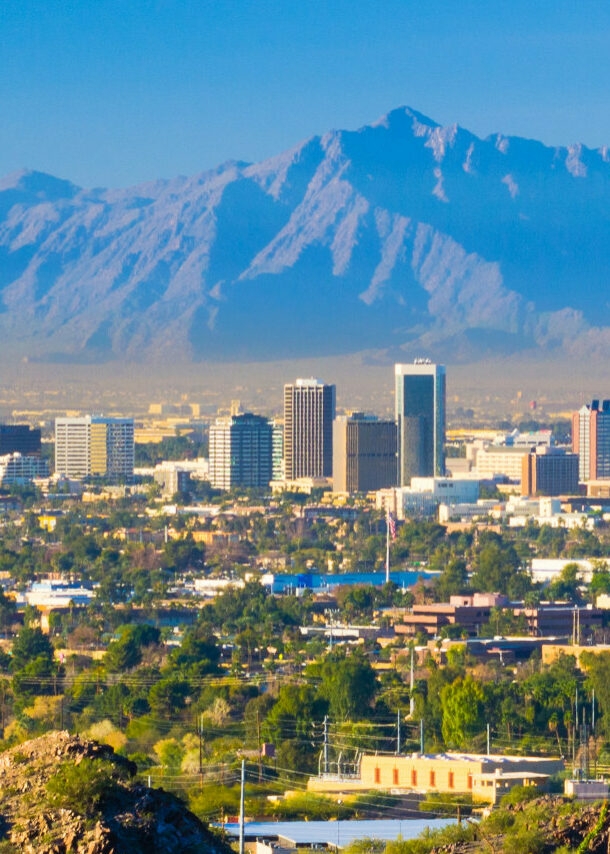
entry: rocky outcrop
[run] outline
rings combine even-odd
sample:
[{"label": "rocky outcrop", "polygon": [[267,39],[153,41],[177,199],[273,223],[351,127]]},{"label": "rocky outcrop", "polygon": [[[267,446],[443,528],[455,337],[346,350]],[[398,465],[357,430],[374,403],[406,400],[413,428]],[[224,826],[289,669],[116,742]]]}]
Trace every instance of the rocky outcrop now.
[{"label": "rocky outcrop", "polygon": [[133,763],[115,754],[112,748],[63,732],[52,732],[0,754],[0,851],[27,854],[141,854],[145,852],[229,854],[230,849],[210,832],[178,799],[161,790],[151,789],[133,779],[136,769]]}]

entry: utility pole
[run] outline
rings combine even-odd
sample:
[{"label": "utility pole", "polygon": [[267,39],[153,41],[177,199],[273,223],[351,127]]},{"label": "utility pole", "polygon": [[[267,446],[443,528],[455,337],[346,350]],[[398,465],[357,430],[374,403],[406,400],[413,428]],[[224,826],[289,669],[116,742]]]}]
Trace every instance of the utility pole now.
[{"label": "utility pole", "polygon": [[262,747],[261,738],[260,715],[260,711],[257,709],[256,715],[257,725],[258,756],[258,782],[261,783],[262,781]]},{"label": "utility pole", "polygon": [[424,747],[424,722],[423,717],[420,721],[420,752],[423,756],[425,752]]},{"label": "utility pole", "polygon": [[490,754],[490,725],[491,724],[487,723],[487,756],[491,755]]},{"label": "utility pole", "polygon": [[412,643],[410,653],[411,651],[410,660],[410,707],[409,712],[411,720],[414,714],[414,652],[414,647]]},{"label": "utility pole", "polygon": [[589,779],[589,755],[588,734],[585,713],[585,709],[583,706],[582,715],[582,723],[580,744],[581,754],[581,779]]},{"label": "utility pole", "polygon": [[400,710],[398,710],[397,715],[397,745],[396,754],[400,756],[401,750],[401,719]]},{"label": "utility pole", "polygon": [[328,774],[328,717],[326,714],[324,718],[323,742],[324,752],[323,750],[324,760],[324,774]]},{"label": "utility pole", "polygon": [[199,715],[198,720],[198,727],[199,749],[199,772],[200,778],[202,778],[203,770],[203,715]]},{"label": "utility pole", "polygon": [[239,854],[244,854],[244,832],[245,810],[245,759],[242,759],[241,774],[240,810],[239,835]]}]

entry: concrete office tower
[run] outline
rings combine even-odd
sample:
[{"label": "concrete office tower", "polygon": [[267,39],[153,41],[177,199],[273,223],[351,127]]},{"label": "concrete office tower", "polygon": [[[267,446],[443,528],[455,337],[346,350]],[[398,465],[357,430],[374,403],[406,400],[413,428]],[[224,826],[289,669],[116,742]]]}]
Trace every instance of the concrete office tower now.
[{"label": "concrete office tower", "polygon": [[251,488],[263,488],[268,486],[272,476],[272,427],[267,418],[249,413],[219,417],[210,428],[209,445],[209,469],[211,485],[215,488],[227,490],[237,486]]},{"label": "concrete office tower", "polygon": [[409,486],[412,477],[443,476],[445,472],[444,457],[445,431],[445,406],[446,394],[445,367],[433,364],[428,360],[419,359],[411,364],[395,364],[395,404],[398,446],[398,486]]},{"label": "concrete office tower", "polygon": [[579,478],[578,473],[579,459],[577,454],[567,453],[562,449],[551,446],[538,446],[525,455],[522,460],[521,494],[529,496],[552,496],[577,494]]},{"label": "concrete office tower", "polygon": [[287,384],[284,388],[284,444],[285,478],[289,480],[305,477],[332,477],[332,427],[335,414],[335,386],[325,384],[316,378],[296,379],[294,384]]},{"label": "concrete office tower", "polygon": [[130,482],[133,478],[135,448],[134,443],[134,423],[132,418],[108,418],[88,415],[80,417],[57,418],[55,424],[55,470],[57,474],[79,479],[89,477],[103,477],[115,482]]},{"label": "concrete office tower", "polygon": [[82,417],[55,418],[55,472],[66,477],[80,479],[90,475],[90,427],[91,419],[89,415]]},{"label": "concrete office tower", "polygon": [[600,405],[600,400],[593,400],[590,405],[585,405],[577,412],[572,415],[572,450],[579,455],[579,480],[583,481],[610,478],[610,400],[603,400]]},{"label": "concrete office tower", "polygon": [[333,491],[350,493],[375,491],[379,489],[396,486],[396,457],[397,437],[396,424],[392,421],[381,421],[375,416],[358,413],[353,413],[349,416],[338,416],[333,423]]}]

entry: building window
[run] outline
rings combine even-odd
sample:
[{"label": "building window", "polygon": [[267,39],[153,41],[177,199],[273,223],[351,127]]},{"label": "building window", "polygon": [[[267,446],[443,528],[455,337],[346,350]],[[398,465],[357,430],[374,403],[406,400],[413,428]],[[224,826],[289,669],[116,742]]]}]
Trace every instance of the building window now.
[{"label": "building window", "polygon": [[399,772],[397,768],[393,768],[393,784],[398,786],[399,782]]},{"label": "building window", "polygon": [[473,786],[473,779],[471,774],[467,774],[467,786],[468,790],[472,790]]},{"label": "building window", "polygon": [[374,769],[374,782],[378,785],[381,781],[381,777],[380,770],[379,766]]},{"label": "building window", "polygon": [[412,768],[411,773],[411,785],[416,787],[417,783],[417,770]]},{"label": "building window", "polygon": [[452,789],[454,788],[454,773],[453,771],[449,771],[448,776],[448,786],[451,790]]},{"label": "building window", "polygon": [[431,769],[430,774],[430,779],[429,783],[433,788],[436,784],[435,775],[435,771]]}]

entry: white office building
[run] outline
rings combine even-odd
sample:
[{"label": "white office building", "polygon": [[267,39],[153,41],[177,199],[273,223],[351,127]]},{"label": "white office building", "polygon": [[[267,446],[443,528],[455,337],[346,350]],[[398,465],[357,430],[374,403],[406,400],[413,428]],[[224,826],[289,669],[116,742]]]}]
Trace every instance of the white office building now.
[{"label": "white office building", "polygon": [[108,418],[101,416],[87,416],[57,418],[55,424],[55,473],[70,478],[81,479],[91,477],[102,477],[114,481],[127,482],[133,480],[135,450],[134,441],[134,423],[132,418]]}]

